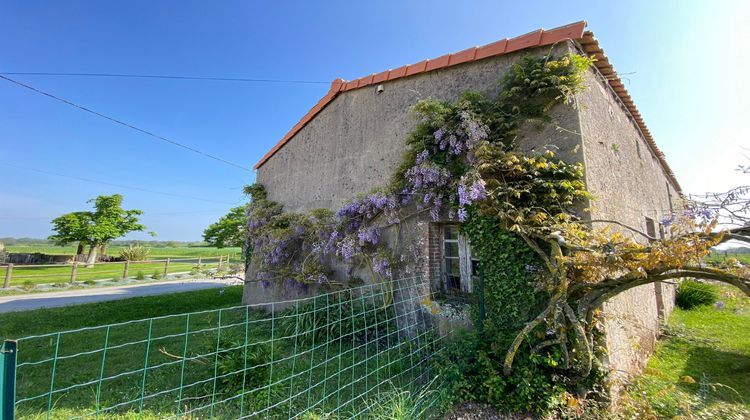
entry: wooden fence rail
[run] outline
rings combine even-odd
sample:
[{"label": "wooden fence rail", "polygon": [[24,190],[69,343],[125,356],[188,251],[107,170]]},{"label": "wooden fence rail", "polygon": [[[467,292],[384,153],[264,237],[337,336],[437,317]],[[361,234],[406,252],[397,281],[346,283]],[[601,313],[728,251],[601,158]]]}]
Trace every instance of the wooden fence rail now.
[{"label": "wooden fence rail", "polygon": [[[89,265],[76,261],[64,264],[28,265],[8,264],[0,265],[0,270],[5,269],[3,289],[9,289],[13,280],[26,279],[26,281],[34,283],[42,278],[55,279],[49,283],[62,283],[62,281],[53,281],[59,279],[66,279],[71,284],[77,282],[84,270],[90,270],[96,267],[111,267],[112,270],[94,271],[87,273],[87,280],[104,280],[122,276],[123,279],[131,277],[133,270],[143,275],[143,270],[153,270],[155,277],[158,273],[165,277],[169,274],[176,274],[177,272],[170,273],[170,269],[184,270],[188,264],[192,264],[192,268],[200,269],[209,266],[215,266],[219,269],[230,263],[230,255],[220,255],[213,257],[200,256],[185,258],[171,258],[135,261],[101,262]],[[60,270],[66,267],[70,267],[70,271]],[[102,278],[90,278],[100,274]],[[138,265],[149,265],[139,269]],[[122,269],[116,269],[119,265]],[[48,273],[44,272],[49,269]]]}]

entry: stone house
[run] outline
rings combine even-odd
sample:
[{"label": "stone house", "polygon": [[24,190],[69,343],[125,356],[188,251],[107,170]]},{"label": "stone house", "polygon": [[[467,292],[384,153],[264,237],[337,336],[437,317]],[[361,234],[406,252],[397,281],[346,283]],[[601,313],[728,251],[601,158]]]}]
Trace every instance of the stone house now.
[{"label": "stone house", "polygon": [[[671,214],[681,194],[680,187],[623,84],[593,34],[585,29],[584,21],[549,30],[542,30],[366,76],[352,81],[334,80],[328,93],[255,165],[258,182],[266,187],[269,199],[281,203],[288,211],[302,211],[317,208],[338,209],[353,196],[387,184],[402,156],[406,136],[416,123],[408,111],[420,99],[454,100],[463,92],[474,91],[494,96],[511,64],[526,53],[539,54],[574,52],[596,57],[595,66],[586,73],[588,89],[577,96],[577,107],[559,106],[552,110],[553,122],[540,131],[535,129],[524,130],[517,144],[530,152],[554,148],[558,156],[567,161],[584,163],[587,188],[596,197],[581,210],[586,218],[616,220],[657,236],[665,233],[658,221]],[[655,284],[636,288],[608,302],[605,307],[609,366],[613,372],[632,373],[639,369],[654,346],[660,322],[673,308],[674,286]],[[417,238],[422,256],[421,273],[429,279],[431,290],[472,292],[474,268],[469,245],[451,222],[437,223],[426,218],[412,224],[411,232]],[[245,291],[245,303],[273,300],[273,291],[262,292],[249,283]]]}]

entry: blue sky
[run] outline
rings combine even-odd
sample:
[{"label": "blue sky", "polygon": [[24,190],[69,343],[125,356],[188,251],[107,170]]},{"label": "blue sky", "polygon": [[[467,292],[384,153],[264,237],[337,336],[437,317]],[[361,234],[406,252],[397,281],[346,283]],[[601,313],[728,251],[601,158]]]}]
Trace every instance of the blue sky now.
[{"label": "blue sky", "polygon": [[[374,1],[361,6],[351,2],[134,1],[120,2],[77,1],[47,2],[5,0],[0,7],[0,72],[124,73],[286,79],[327,82],[322,84],[285,84],[67,77],[12,76],[20,81],[249,168],[325,93],[334,77],[350,79],[542,28],[549,28],[586,19],[617,70],[626,77],[626,85],[686,192],[716,191],[743,182],[733,169],[747,161],[743,146],[749,146],[750,89],[745,77],[750,61],[743,51],[750,36],[750,9],[745,2],[569,2]],[[203,228],[243,200],[240,187],[253,181],[254,175],[164,143],[0,80],[0,236],[47,237],[51,217],[86,207],[85,201],[101,194],[124,193],[125,207],[145,210],[144,221],[160,240],[199,240]],[[92,183],[35,172],[27,168],[202,199],[176,197]],[[147,239],[145,233],[135,233],[128,238]]]}]

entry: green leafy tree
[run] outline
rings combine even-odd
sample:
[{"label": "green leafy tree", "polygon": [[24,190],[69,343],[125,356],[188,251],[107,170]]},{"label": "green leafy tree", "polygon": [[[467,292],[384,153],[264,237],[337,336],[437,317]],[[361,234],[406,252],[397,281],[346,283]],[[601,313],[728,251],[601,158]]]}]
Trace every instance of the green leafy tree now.
[{"label": "green leafy tree", "polygon": [[231,209],[229,213],[223,216],[217,221],[204,230],[203,235],[204,241],[210,245],[220,248],[229,247],[240,247],[244,245],[247,233],[247,222],[246,207],[243,205]]},{"label": "green leafy tree", "polygon": [[86,262],[89,266],[95,262],[97,253],[100,248],[104,250],[108,242],[125,235],[130,232],[144,230],[145,226],[139,222],[139,216],[144,213],[140,210],[126,210],[122,208],[123,195],[115,194],[109,196],[103,195],[87,202],[94,204],[94,211],[73,212],[60,216],[52,221],[53,229],[56,233],[48,238],[60,246],[77,241],[90,247]]},{"label": "green leafy tree", "polygon": [[53,229],[56,233],[48,238],[56,245],[61,246],[65,246],[71,243],[78,242],[77,255],[83,254],[84,248],[88,241],[86,234],[87,227],[91,222],[91,212],[74,212],[60,216],[52,221]]}]

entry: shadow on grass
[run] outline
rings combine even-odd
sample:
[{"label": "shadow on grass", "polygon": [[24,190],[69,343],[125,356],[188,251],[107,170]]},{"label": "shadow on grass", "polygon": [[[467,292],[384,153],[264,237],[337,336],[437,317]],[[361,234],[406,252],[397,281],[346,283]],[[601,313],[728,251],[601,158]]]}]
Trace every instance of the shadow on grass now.
[{"label": "shadow on grass", "polygon": [[[683,380],[679,382],[679,387],[689,393],[706,393],[709,401],[714,400],[730,403],[739,403],[750,404],[750,356],[736,353],[718,350],[705,346],[692,347],[688,352],[686,365],[682,372],[682,376],[691,376],[697,383],[690,383]],[[705,380],[701,379],[705,376]]]}]

